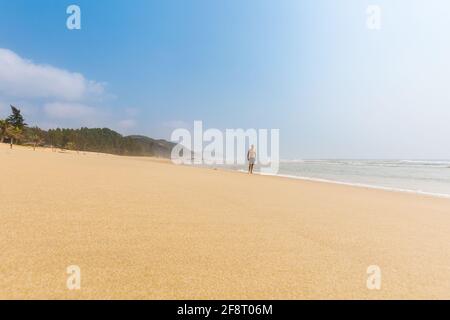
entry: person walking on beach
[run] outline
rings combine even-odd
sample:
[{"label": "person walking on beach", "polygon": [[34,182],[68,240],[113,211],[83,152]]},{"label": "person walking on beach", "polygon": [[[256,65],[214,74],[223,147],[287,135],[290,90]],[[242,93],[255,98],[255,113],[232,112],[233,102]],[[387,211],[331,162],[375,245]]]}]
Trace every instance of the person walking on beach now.
[{"label": "person walking on beach", "polygon": [[248,173],[251,174],[253,173],[253,168],[255,163],[256,157],[256,150],[254,145],[251,145],[251,147],[248,151],[247,155],[247,159],[249,163],[249,166]]}]

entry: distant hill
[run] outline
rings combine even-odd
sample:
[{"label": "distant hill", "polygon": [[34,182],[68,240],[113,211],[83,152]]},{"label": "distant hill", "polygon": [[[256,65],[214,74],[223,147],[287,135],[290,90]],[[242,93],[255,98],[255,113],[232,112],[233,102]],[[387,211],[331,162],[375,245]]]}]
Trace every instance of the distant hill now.
[{"label": "distant hill", "polygon": [[138,135],[124,136],[108,128],[91,128],[69,129],[51,129],[47,131],[39,130],[42,137],[41,145],[47,145],[65,149],[84,151],[108,153],[120,155],[141,156],[152,156],[157,157],[170,158],[172,149],[176,144],[162,139],[158,140],[143,136]]},{"label": "distant hill", "polygon": [[137,150],[133,150],[139,155],[146,155],[151,154],[158,157],[170,158],[172,148],[177,144],[161,139],[156,140],[145,136],[137,135],[132,135],[130,136],[126,136],[125,139],[131,139],[136,145]]},{"label": "distant hill", "polygon": [[14,143],[36,146],[50,146],[58,148],[81,151],[98,152],[121,155],[142,156],[149,156],[169,158],[172,150],[176,144],[161,139],[157,140],[144,136],[139,135],[123,136],[117,132],[107,128],[91,128],[83,127],[79,129],[69,129],[59,128],[46,131],[38,127],[29,127],[26,123],[19,109],[11,105],[11,115],[6,119],[0,119],[0,142],[10,142],[12,147]]}]

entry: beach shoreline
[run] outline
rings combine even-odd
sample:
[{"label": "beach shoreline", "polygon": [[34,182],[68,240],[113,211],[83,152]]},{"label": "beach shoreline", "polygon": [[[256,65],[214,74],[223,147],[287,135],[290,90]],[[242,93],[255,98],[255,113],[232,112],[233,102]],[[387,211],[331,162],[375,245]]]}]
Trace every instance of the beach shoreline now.
[{"label": "beach shoreline", "polygon": [[[263,176],[314,182],[347,186],[368,189],[382,190],[387,192],[402,193],[418,195],[446,199],[450,199],[450,195],[441,193],[429,192],[419,190],[391,187],[376,185],[360,183],[342,181],[313,177],[301,176],[289,174],[284,174],[276,173],[278,174],[263,173],[256,171],[252,174]],[[102,155],[113,156],[134,159],[146,159],[149,161],[165,163],[174,165],[170,159],[160,157],[142,156],[137,156],[119,155],[108,153],[85,151],[79,151],[55,148],[53,152],[67,154]],[[234,169],[221,166],[222,167],[211,165],[207,166],[185,165],[180,165],[183,166],[204,169],[242,173],[247,174],[247,171],[243,169]],[[50,152],[52,148],[46,147],[38,147],[38,150],[43,151]],[[33,146],[15,146],[15,148],[23,148],[26,150],[31,150]]]},{"label": "beach shoreline", "polygon": [[[310,177],[280,174],[273,175],[269,174],[262,174],[260,175],[267,176],[273,176],[282,178],[295,179],[305,181],[310,181],[340,185],[370,189],[382,190],[390,192],[406,193],[410,194],[414,194],[433,197],[439,198],[450,199],[450,195],[430,192],[426,192],[418,190],[406,189],[391,187],[387,187],[367,184],[348,182],[341,181]],[[239,171],[244,173],[246,171]],[[255,174],[260,174],[256,172]]]},{"label": "beach shoreline", "polygon": [[[273,176],[249,175],[232,171],[172,165],[169,160],[82,152],[53,152],[48,149],[33,150],[26,147],[0,145],[1,175],[6,183],[1,190],[2,222],[0,226],[0,241],[3,249],[0,254],[0,298],[9,299],[313,299],[450,299],[450,254],[447,247],[450,242],[450,201],[444,198]],[[81,270],[81,290],[68,290],[66,267],[77,264]],[[376,265],[381,269],[382,279],[380,291],[367,288],[368,267]]]}]

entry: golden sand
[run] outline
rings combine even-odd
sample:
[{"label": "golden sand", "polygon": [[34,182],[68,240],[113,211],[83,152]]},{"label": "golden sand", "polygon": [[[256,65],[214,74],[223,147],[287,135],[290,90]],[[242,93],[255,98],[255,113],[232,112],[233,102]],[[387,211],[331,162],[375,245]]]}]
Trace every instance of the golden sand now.
[{"label": "golden sand", "polygon": [[[443,298],[450,299],[450,200],[417,195],[274,177],[255,176],[234,172],[177,166],[164,161],[90,153],[56,152],[17,147],[10,151],[7,145],[0,145],[0,298],[77,299],[252,299]],[[371,264],[381,267],[381,290],[369,290],[366,285],[367,269]],[[68,265],[78,265],[81,269],[81,290],[69,290],[66,285]]]}]

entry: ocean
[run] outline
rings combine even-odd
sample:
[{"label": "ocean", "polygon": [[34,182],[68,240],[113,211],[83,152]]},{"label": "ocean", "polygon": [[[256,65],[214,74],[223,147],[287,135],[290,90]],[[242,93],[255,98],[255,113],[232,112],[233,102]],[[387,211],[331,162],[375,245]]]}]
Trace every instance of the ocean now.
[{"label": "ocean", "polygon": [[[281,161],[278,175],[291,178],[321,181],[365,187],[385,189],[394,191],[409,192],[436,196],[450,198],[450,160],[291,160],[287,161]],[[242,171],[246,171],[244,167],[234,168]]]}]

